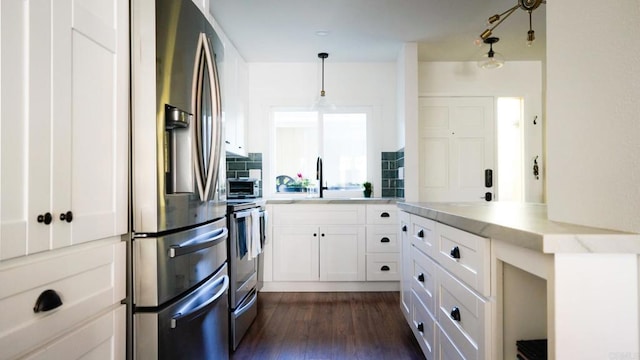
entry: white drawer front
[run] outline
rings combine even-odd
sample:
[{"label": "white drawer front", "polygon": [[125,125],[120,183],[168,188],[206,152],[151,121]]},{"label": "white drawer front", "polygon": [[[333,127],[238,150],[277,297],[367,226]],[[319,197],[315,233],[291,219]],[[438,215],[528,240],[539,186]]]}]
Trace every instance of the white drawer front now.
[{"label": "white drawer front", "polygon": [[[63,249],[46,254],[39,254],[13,262],[4,262],[0,268],[0,309],[3,309],[0,319],[0,349],[3,349],[0,358],[12,358],[31,350],[80,324],[86,320],[105,311],[125,298],[125,262],[126,244],[119,240],[98,241]],[[62,305],[50,311],[34,313],[33,307],[41,293],[49,289],[55,290],[61,299]]]},{"label": "white drawer front", "polygon": [[380,253],[399,252],[399,246],[397,233],[397,229],[395,225],[367,225],[367,232],[366,236],[367,242],[366,246],[367,252],[378,252]]},{"label": "white drawer front", "polygon": [[415,247],[412,246],[411,250],[413,271],[411,287],[432,314],[435,314],[435,308],[436,274],[436,266],[434,262]]},{"label": "white drawer front", "polygon": [[437,252],[435,258],[442,266],[467,284],[485,296],[490,296],[490,260],[489,252],[490,244],[488,239],[442,224],[438,222],[436,226],[437,240]]},{"label": "white drawer front", "polygon": [[274,205],[270,220],[274,226],[299,225],[340,225],[365,224],[365,205],[353,205],[347,204],[343,205],[323,204],[312,205],[302,204],[288,204],[286,205]]},{"label": "white drawer front", "polygon": [[466,359],[490,359],[485,352],[491,348],[487,342],[491,330],[490,323],[490,302],[478,296],[463,284],[442,269],[437,268],[438,299],[437,304],[437,321]]},{"label": "white drawer front", "polygon": [[434,246],[436,241],[435,236],[436,223],[432,220],[412,215],[411,218],[410,235],[412,244],[427,255],[434,256],[435,252]]},{"label": "white drawer front", "polygon": [[378,253],[374,254],[367,254],[367,270],[366,281],[396,281],[400,280],[400,272],[399,260],[400,258],[399,253]]},{"label": "white drawer front", "polygon": [[423,352],[427,359],[433,359],[436,349],[436,335],[437,327],[435,321],[432,316],[419,299],[415,292],[412,291],[411,307],[412,321],[411,328]]},{"label": "white drawer front", "polygon": [[465,358],[442,330],[443,329],[438,328],[438,340],[439,344],[438,351],[438,356],[433,358],[441,360],[465,360]]},{"label": "white drawer front", "polygon": [[63,337],[39,351],[25,358],[29,360],[70,359],[124,359],[126,355],[125,339],[126,315],[125,305],[120,305],[115,309],[103,315]]},{"label": "white drawer front", "polygon": [[367,219],[367,224],[393,225],[398,223],[398,219],[397,214],[398,208],[394,205],[366,205],[367,211],[366,217]]}]

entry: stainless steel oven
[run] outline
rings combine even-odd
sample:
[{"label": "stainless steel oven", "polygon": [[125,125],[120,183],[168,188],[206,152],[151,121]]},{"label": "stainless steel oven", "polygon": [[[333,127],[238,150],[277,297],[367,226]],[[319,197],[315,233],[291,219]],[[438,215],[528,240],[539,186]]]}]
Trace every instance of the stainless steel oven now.
[{"label": "stainless steel oven", "polygon": [[263,248],[265,241],[267,214],[264,205],[264,201],[230,200],[228,204],[228,216],[229,238],[228,253],[230,285],[229,294],[230,318],[230,345],[234,351],[257,315],[257,298],[260,287],[259,278],[259,272]]}]

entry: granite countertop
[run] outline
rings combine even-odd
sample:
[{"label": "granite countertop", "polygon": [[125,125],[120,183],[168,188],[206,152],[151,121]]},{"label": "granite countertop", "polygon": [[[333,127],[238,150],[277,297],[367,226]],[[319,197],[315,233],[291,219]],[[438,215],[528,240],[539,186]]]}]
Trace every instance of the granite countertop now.
[{"label": "granite countertop", "polygon": [[398,202],[399,208],[410,213],[431,219],[481,236],[511,243],[523,247],[548,253],[640,253],[640,234],[615,231],[557,222],[548,220],[547,213],[547,206],[543,204],[495,202],[473,203],[446,203]]},{"label": "granite countertop", "polygon": [[363,198],[365,197],[357,198],[329,198],[307,197],[302,197],[298,198],[275,198],[267,199],[267,204],[395,204],[405,199],[399,198]]}]

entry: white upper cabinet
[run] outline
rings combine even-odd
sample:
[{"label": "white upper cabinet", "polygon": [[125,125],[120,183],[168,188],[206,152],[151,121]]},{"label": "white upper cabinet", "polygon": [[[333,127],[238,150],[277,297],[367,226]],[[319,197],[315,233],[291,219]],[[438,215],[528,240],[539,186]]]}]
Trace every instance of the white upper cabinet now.
[{"label": "white upper cabinet", "polygon": [[128,2],[123,0],[104,1],[66,0],[51,2],[27,2],[16,0],[3,0],[0,6],[0,137],[0,172],[2,177],[0,197],[0,260],[16,257],[127,233],[127,188],[129,39]]},{"label": "white upper cabinet", "polygon": [[225,136],[226,150],[235,154],[246,156],[247,152],[245,146],[245,129],[246,115],[248,114],[249,92],[249,77],[247,64],[234,47],[227,40],[225,48],[223,77],[222,81],[223,85],[223,104],[225,124]]}]

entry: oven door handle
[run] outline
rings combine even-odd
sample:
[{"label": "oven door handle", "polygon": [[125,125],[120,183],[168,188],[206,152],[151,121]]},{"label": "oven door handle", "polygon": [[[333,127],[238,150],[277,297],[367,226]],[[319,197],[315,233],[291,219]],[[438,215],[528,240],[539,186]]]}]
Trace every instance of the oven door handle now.
[{"label": "oven door handle", "polygon": [[171,318],[170,325],[172,329],[177,328],[180,323],[187,322],[196,318],[206,312],[211,308],[216,305],[218,301],[225,298],[224,296],[229,287],[229,277],[225,275],[209,286],[219,286],[221,282],[222,285],[215,295],[211,297],[208,301],[199,306],[194,309],[184,309],[189,312],[183,313],[178,313]]},{"label": "oven door handle", "polygon": [[[221,229],[217,229],[180,244],[172,245],[169,249],[169,257],[172,258],[194,252],[207,248],[214,246],[218,243],[226,240],[228,236],[228,230],[226,227]],[[215,236],[211,236],[212,234],[216,234]],[[203,237],[204,239],[200,241]]]}]

